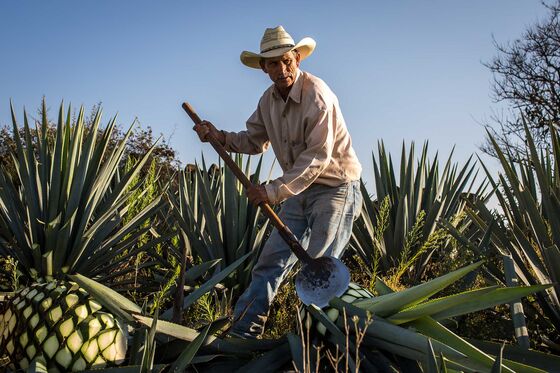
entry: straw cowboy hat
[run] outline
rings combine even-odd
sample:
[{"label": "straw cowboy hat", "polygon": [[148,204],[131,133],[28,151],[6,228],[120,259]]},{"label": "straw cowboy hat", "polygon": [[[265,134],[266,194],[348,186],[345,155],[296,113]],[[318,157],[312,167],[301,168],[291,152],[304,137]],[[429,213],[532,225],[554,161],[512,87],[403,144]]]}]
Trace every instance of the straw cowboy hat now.
[{"label": "straw cowboy hat", "polygon": [[260,62],[261,58],[268,58],[281,56],[285,53],[295,49],[297,49],[300,55],[300,60],[307,58],[313,51],[317,43],[312,38],[308,37],[303,38],[299,43],[295,44],[293,38],[286,32],[282,26],[278,26],[275,28],[267,28],[265,31],[260,44],[260,53],[255,53],[247,51],[243,51],[240,56],[241,62],[245,65],[252,68],[260,69]]}]

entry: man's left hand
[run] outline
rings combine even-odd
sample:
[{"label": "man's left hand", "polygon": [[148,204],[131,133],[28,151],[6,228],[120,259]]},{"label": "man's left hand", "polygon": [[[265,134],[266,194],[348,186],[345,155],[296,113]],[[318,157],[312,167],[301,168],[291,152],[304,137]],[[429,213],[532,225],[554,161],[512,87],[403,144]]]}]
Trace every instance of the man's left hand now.
[{"label": "man's left hand", "polygon": [[256,186],[252,186],[251,188],[247,189],[246,194],[250,202],[256,206],[260,205],[263,202],[269,203],[269,202],[266,190],[264,186],[263,185],[260,185]]}]

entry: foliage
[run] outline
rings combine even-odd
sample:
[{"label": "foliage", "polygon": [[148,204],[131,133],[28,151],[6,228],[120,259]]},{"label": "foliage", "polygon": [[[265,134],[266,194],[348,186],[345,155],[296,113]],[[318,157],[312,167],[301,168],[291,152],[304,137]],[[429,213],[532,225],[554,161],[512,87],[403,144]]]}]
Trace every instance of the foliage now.
[{"label": "foliage", "polygon": [[[107,145],[109,149],[114,149],[127,135],[127,139],[121,166],[125,168],[125,163],[130,159],[139,159],[149,152],[148,160],[138,174],[141,179],[149,172],[149,168],[155,165],[161,180],[170,180],[172,176],[180,167],[176,152],[163,138],[156,139],[150,126],[143,127],[135,122],[132,127],[132,132],[124,131],[116,121],[116,117],[114,127]],[[10,175],[15,175],[15,171],[10,154],[16,152],[16,144],[12,127],[7,125],[0,128],[0,164],[8,170]],[[57,123],[49,120],[49,108],[45,105],[41,105],[37,111],[36,115],[38,119],[31,117],[33,121],[40,123],[45,117],[47,121],[46,130],[46,137],[51,140],[56,136]],[[101,115],[102,111],[100,104],[96,104],[87,116],[83,112],[84,132],[84,138],[90,132],[97,117]],[[39,128],[30,127],[30,142],[35,143],[40,139]],[[18,134],[23,144],[27,142],[24,127],[18,128]],[[71,121],[75,122],[79,113],[69,107],[68,114]],[[102,131],[97,128],[98,137],[102,137]]]},{"label": "foliage", "polygon": [[[250,279],[250,273],[267,232],[268,222],[261,219],[260,209],[250,204],[240,183],[229,169],[215,166],[208,169],[203,161],[201,167],[196,166],[191,169],[186,169],[179,175],[179,191],[177,195],[169,191],[168,195],[180,234],[181,242],[184,248],[184,256],[206,261],[220,259],[216,272],[250,252],[254,253],[250,262],[233,277],[227,280],[225,284],[228,288],[236,288],[236,291],[241,291],[247,286]],[[258,182],[262,161],[261,157],[251,178],[253,182]],[[249,174],[251,167],[250,156],[244,164],[245,173]],[[243,156],[237,155],[235,159],[239,166],[243,168]]]},{"label": "foliage", "polygon": [[[501,148],[506,151],[516,152],[524,149],[525,134],[522,117],[526,120],[531,133],[537,146],[548,147],[550,138],[549,125],[560,122],[560,76],[558,72],[560,68],[560,1],[556,0],[552,5],[544,5],[550,10],[546,18],[527,28],[524,34],[518,39],[508,44],[502,45],[495,42],[498,55],[487,66],[494,76],[493,93],[495,100],[505,102],[512,113],[503,117],[495,115],[490,123],[485,125]],[[496,156],[492,143],[489,139],[482,147],[483,152]]]},{"label": "foliage", "polygon": [[[454,216],[460,215],[464,205],[460,197],[467,193],[468,184],[473,182],[476,177],[475,168],[470,159],[460,168],[452,162],[452,153],[440,174],[437,153],[433,160],[428,159],[428,143],[424,145],[420,157],[415,168],[414,142],[408,152],[403,143],[400,165],[400,173],[396,175],[391,156],[386,151],[382,141],[378,145],[378,157],[373,157],[375,184],[375,199],[369,198],[364,184],[362,182],[362,193],[364,197],[362,213],[354,225],[351,243],[351,247],[362,257],[374,278],[378,273],[385,274],[394,269],[397,280],[406,273],[411,279],[418,279],[423,275],[427,264],[435,251],[444,247],[448,238],[446,234],[437,228],[437,221],[443,218],[450,219]],[[476,193],[483,194],[483,184]]]},{"label": "foliage", "polygon": [[15,291],[19,289],[19,279],[20,273],[17,268],[17,260],[9,256],[4,257],[0,257],[0,291]]},{"label": "foliage", "polygon": [[[12,107],[12,111],[15,152],[12,157],[15,177],[3,168],[0,174],[0,255],[9,255],[18,260],[21,269],[27,280],[48,276],[60,276],[66,273],[80,273],[105,279],[115,275],[114,270],[119,267],[119,261],[111,260],[127,250],[131,256],[141,249],[136,245],[147,229],[141,227],[145,220],[150,218],[161,207],[160,198],[156,199],[125,224],[123,218],[129,208],[128,197],[140,184],[131,185],[132,181],[146,162],[150,152],[138,160],[130,170],[120,175],[118,171],[131,130],[111,149],[107,149],[115,127],[115,119],[98,135],[102,112],[97,112],[90,131],[86,133],[82,107],[75,122],[71,121],[70,108],[65,116],[62,104],[54,136],[49,136],[49,123],[43,102],[43,116],[35,131],[36,138],[33,142],[27,115],[24,115],[23,138],[19,136],[20,130]],[[124,268],[123,273],[130,272],[130,268]]]},{"label": "foliage", "polygon": [[[347,366],[349,371],[356,372],[361,365],[367,372],[372,367],[384,370],[404,370],[412,364],[420,365],[431,364],[466,371],[489,371],[498,361],[504,371],[542,372],[558,363],[558,357],[530,352],[512,354],[502,357],[485,352],[487,347],[478,348],[445,328],[441,322],[456,316],[482,309],[530,294],[548,286],[506,288],[492,287],[456,294],[447,297],[428,299],[481,265],[476,263],[412,288],[395,293],[379,280],[375,287],[381,295],[377,297],[358,301],[352,304],[346,303],[336,298],[330,304],[339,309],[342,316],[334,323],[319,309],[313,306],[308,307],[309,312],[326,326],[329,334],[325,340],[315,341],[312,335],[298,337],[289,334],[287,339],[267,340],[247,340],[220,337],[224,324],[222,320],[217,320],[198,330],[158,319],[144,316],[117,293],[113,294],[112,306],[119,304],[137,323],[130,321],[137,329],[139,323],[150,328],[152,332],[164,334],[171,338],[157,344],[157,352],[153,364],[164,363],[171,364],[177,359],[182,360],[185,348],[195,347],[199,352],[191,361],[197,370],[218,370],[257,369],[271,371],[282,371],[295,365],[319,368],[321,360],[328,361],[329,366]],[[305,349],[311,345],[319,346],[324,346],[314,354]],[[88,285],[98,291],[107,291],[89,281]],[[200,345],[199,335],[207,335]],[[532,361],[535,365],[528,365],[523,361]],[[205,292],[197,294],[198,300]],[[211,289],[204,284],[201,288]]]},{"label": "foliage", "polygon": [[[554,287],[536,294],[538,305],[536,311],[542,315],[541,320],[554,330],[560,328],[560,289],[557,284],[560,277],[560,201],[560,142],[557,129],[550,127],[551,139],[551,150],[538,150],[528,127],[526,126],[527,147],[524,153],[512,154],[501,148],[498,142],[490,136],[495,151],[500,161],[502,171],[495,180],[486,168],[488,178],[495,191],[503,215],[490,211],[483,202],[475,200],[469,202],[468,214],[477,230],[467,233],[447,227],[463,244],[480,256],[491,258],[504,255],[511,256],[514,262],[516,275],[521,283],[526,285],[554,283]],[[505,276],[501,269],[494,265],[487,265],[489,272],[498,280],[505,284]],[[479,245],[487,236],[487,244]],[[556,344],[545,341],[551,347]]]}]

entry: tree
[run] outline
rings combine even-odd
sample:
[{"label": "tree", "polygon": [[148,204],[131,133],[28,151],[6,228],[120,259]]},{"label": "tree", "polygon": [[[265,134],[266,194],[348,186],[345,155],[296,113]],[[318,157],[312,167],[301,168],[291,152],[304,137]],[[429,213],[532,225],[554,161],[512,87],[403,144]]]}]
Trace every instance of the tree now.
[{"label": "tree", "polygon": [[[484,65],[493,73],[492,95],[495,101],[507,103],[506,115],[493,115],[490,123],[484,123],[485,126],[501,147],[515,155],[524,148],[525,136],[523,121],[527,123],[533,136],[540,147],[544,148],[548,147],[550,138],[549,129],[551,124],[556,127],[560,125],[560,0],[553,5],[542,3],[550,11],[545,19],[528,28],[521,38],[506,44],[499,44],[493,41],[499,53],[491,62]],[[489,139],[481,146],[481,150],[488,154],[495,155]]]}]

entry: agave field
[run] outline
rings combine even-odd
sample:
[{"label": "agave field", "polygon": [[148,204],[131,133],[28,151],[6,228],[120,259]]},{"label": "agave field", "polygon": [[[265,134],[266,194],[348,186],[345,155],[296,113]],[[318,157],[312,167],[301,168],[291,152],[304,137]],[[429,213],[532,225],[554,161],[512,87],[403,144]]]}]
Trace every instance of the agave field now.
[{"label": "agave field", "polygon": [[[0,371],[63,372],[76,371],[117,372],[560,372],[560,141],[556,127],[551,126],[551,150],[538,149],[527,130],[527,148],[523,154],[509,154],[494,143],[502,169],[496,175],[474,157],[461,165],[454,162],[451,154],[443,161],[429,155],[427,142],[418,155],[413,144],[404,146],[396,163],[380,141],[372,157],[373,185],[362,184],[364,202],[343,260],[351,270],[353,280],[344,295],[332,299],[327,307],[303,306],[295,294],[292,277],[287,279],[271,310],[265,334],[261,339],[241,339],[228,335],[233,305],[250,281],[251,271],[272,228],[259,209],[249,204],[240,183],[228,168],[201,160],[173,173],[156,155],[157,141],[141,154],[129,151],[135,129],[120,132],[114,119],[103,125],[100,109],[90,116],[60,106],[57,119],[48,118],[45,102],[39,118],[30,123],[27,113],[20,119],[12,108],[13,126],[9,143],[2,146],[0,178]],[[258,159],[231,154],[253,182],[264,182],[269,176]]]}]

